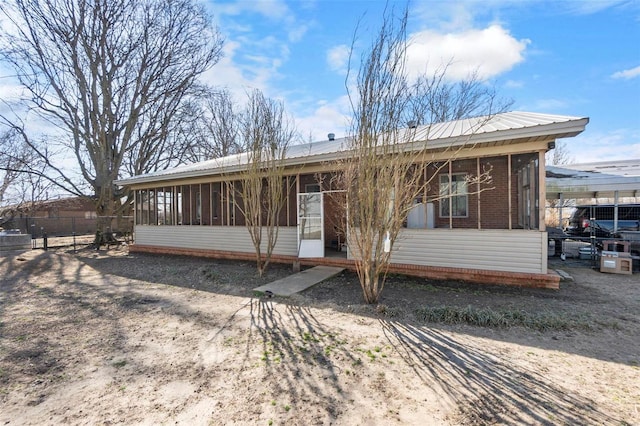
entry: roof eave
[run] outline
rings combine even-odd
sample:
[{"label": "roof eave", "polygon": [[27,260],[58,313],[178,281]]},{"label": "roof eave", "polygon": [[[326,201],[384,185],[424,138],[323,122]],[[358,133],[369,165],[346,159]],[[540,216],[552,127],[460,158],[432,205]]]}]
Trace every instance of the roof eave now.
[{"label": "roof eave", "polygon": [[[525,138],[548,137],[549,140],[575,136],[583,132],[590,119],[585,117],[565,121],[528,127],[492,131],[488,132],[473,133],[466,135],[425,140],[428,150],[439,149],[446,147],[457,147],[468,144],[472,145],[493,142],[514,141]],[[126,186],[157,182],[195,178],[212,175],[217,176],[228,174],[236,174],[244,168],[243,162],[232,166],[207,168],[166,174],[141,176],[122,179],[115,181],[116,185]],[[285,160],[285,167],[291,167],[301,165],[334,161],[345,157],[348,151],[344,150],[309,156],[299,156]]]}]

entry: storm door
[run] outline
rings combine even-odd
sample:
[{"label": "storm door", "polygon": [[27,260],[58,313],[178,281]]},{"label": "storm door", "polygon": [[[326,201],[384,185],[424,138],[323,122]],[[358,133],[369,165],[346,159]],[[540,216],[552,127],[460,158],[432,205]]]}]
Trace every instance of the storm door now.
[{"label": "storm door", "polygon": [[323,207],[323,194],[319,192],[303,193],[298,194],[298,257],[303,258],[324,257],[324,230]]}]

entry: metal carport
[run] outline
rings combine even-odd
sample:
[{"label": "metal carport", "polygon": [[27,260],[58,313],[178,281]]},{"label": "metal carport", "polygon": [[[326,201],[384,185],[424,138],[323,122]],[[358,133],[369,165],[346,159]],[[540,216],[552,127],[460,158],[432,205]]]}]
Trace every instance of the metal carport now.
[{"label": "metal carport", "polygon": [[546,200],[559,200],[559,207],[560,223],[562,223],[562,211],[565,200],[594,199],[596,204],[599,199],[613,199],[614,209],[614,231],[617,231],[617,206],[621,198],[637,198],[640,194],[640,159],[622,161],[589,163],[546,167]]}]

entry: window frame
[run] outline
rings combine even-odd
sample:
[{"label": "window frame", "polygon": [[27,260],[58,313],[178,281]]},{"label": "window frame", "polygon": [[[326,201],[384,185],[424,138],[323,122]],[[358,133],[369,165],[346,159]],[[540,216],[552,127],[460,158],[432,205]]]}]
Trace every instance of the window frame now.
[{"label": "window frame", "polygon": [[[460,173],[445,173],[439,175],[439,196],[440,200],[439,205],[439,218],[469,218],[469,199],[468,182],[466,178],[469,173],[462,172]],[[454,200],[463,197],[464,197],[464,215],[452,215],[450,211],[448,215],[444,211],[445,207],[448,211],[450,205],[449,199],[452,198],[452,208],[459,204]],[[456,185],[456,193],[452,193],[452,182],[459,184],[463,184],[464,193],[457,193],[458,185]],[[462,177],[462,181],[455,180],[455,177]],[[446,194],[443,190],[443,186],[446,186]]]}]

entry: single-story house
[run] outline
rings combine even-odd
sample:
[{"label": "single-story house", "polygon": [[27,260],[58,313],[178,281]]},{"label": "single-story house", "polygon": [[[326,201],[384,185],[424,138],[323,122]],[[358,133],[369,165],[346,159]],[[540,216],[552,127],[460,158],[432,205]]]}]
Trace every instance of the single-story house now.
[{"label": "single-story house", "polygon": [[[491,117],[466,119],[417,127],[411,147],[426,146],[425,160],[433,165],[428,173],[437,174],[423,197],[415,200],[416,205],[394,245],[389,271],[439,279],[456,279],[476,282],[557,288],[560,278],[547,270],[547,234],[545,228],[545,153],[554,147],[556,139],[576,136],[584,130],[589,118],[522,112],[506,112]],[[238,195],[234,190],[234,181],[246,165],[246,155],[241,154],[132,177],[116,182],[132,189],[135,195],[135,244],[130,247],[131,252],[167,253],[235,259],[254,259],[255,253],[238,206]],[[285,162],[292,185],[280,219],[278,240],[271,260],[278,262],[354,267],[353,253],[344,245],[333,212],[338,211],[332,204],[340,201],[326,176],[337,172],[337,160],[349,155],[348,139],[329,136],[329,140],[291,146],[287,152]],[[492,184],[488,187],[475,187],[464,178],[468,175],[478,175],[484,170],[491,170]],[[310,223],[316,223],[318,232],[310,232],[305,227]],[[301,199],[307,208],[299,209]]]},{"label": "single-story house", "polygon": [[0,214],[3,227],[19,229],[24,233],[29,234],[40,235],[45,232],[51,236],[57,235],[61,236],[70,235],[74,232],[79,234],[95,232],[96,213],[94,203],[89,198],[71,197],[61,197],[53,199],[21,203],[0,208]]}]

